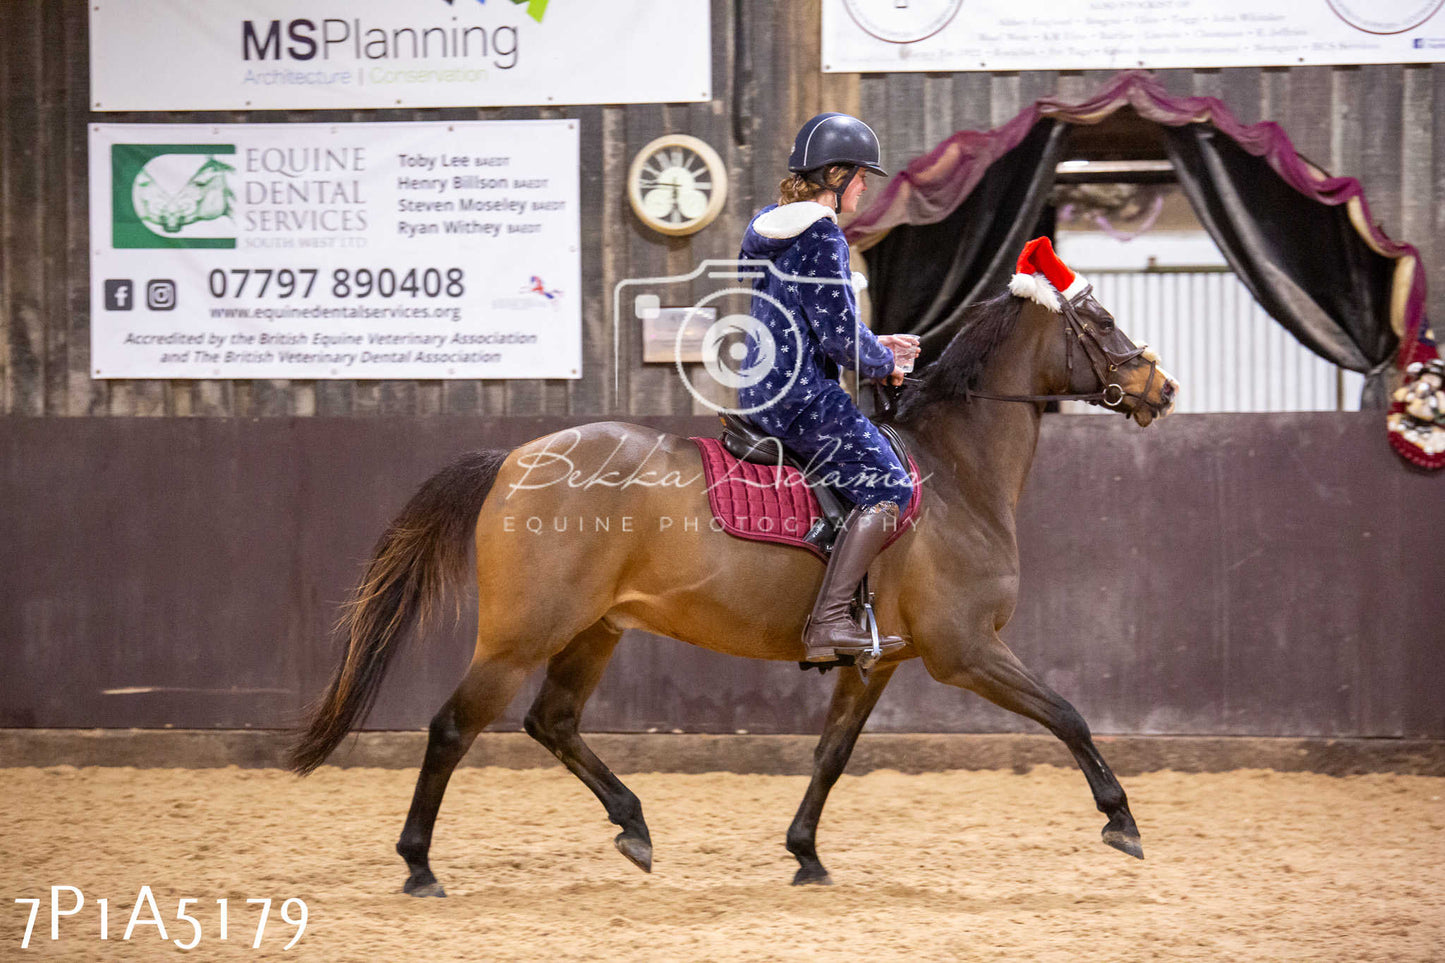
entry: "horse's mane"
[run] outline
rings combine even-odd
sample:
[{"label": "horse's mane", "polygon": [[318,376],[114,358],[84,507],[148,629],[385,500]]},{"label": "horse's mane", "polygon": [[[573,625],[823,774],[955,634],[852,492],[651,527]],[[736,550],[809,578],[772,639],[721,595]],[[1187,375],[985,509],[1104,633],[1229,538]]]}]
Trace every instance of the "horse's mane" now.
[{"label": "horse's mane", "polygon": [[964,307],[959,329],[938,357],[924,368],[917,382],[902,393],[894,420],[903,424],[924,408],[938,401],[960,397],[975,385],[993,352],[1004,341],[1018,317],[1025,300],[1006,292],[992,299]]}]

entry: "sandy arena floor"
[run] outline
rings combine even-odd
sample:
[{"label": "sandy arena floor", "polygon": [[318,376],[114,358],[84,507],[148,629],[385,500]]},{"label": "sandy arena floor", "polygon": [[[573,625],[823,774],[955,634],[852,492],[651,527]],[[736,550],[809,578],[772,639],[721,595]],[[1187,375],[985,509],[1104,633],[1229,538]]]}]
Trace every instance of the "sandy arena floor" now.
[{"label": "sandy arena floor", "polygon": [[[1445,960],[1445,778],[1382,775],[1344,778],[1258,771],[1212,774],[1153,773],[1124,780],[1149,858],[1139,863],[1099,843],[1102,821],[1076,771],[877,773],[840,780],[820,830],[820,852],[838,885],[794,888],[782,837],[806,783],[800,777],[648,774],[625,778],[644,803],[655,846],[654,873],[645,876],[615,852],[602,808],[570,774],[557,770],[462,769],[454,777],[433,844],[433,866],[451,898],[419,901],[399,894],[404,866],[391,850],[410,798],[413,771],[326,769],[304,782],[274,770],[1,769],[0,959],[130,960],[275,958],[383,963],[395,960],[960,960]],[[161,942],[154,926],[138,925],[129,943],[121,939],[142,885],[151,886],[171,940],[192,938],[191,926],[176,919],[177,899],[192,896],[203,939],[189,954]],[[87,903],[50,941],[49,886],[80,887]],[[284,897],[304,898],[310,919],[300,943],[282,952],[295,929],[277,915]],[[260,950],[251,949],[261,896],[277,901]],[[13,898],[43,897],[29,950],[18,949],[30,907]],[[110,942],[100,943],[98,898],[108,898]],[[220,941],[218,898],[228,898],[229,942]]]}]

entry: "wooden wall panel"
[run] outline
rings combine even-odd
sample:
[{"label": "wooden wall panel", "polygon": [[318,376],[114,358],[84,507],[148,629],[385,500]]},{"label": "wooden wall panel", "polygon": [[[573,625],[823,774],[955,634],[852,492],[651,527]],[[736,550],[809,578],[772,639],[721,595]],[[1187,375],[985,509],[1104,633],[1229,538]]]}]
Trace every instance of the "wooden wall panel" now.
[{"label": "wooden wall panel", "polygon": [[[1419,247],[1425,264],[1434,264],[1438,248],[1433,229],[1434,211],[1438,205],[1433,194],[1434,137],[1432,129],[1436,102],[1432,77],[1432,67],[1428,65],[1412,65],[1403,69],[1402,84],[1399,207],[1399,220],[1386,226],[1393,236],[1411,240]],[[1436,284],[1445,284],[1445,279],[1436,275]]]},{"label": "wooden wall panel", "polygon": [[45,60],[39,0],[10,3],[13,19],[4,32],[7,55],[4,67],[5,125],[3,133],[3,186],[0,190],[7,218],[1,231],[5,301],[4,363],[6,412],[28,415],[45,414],[43,387],[45,355],[46,303],[44,285],[43,226],[46,219],[42,191],[40,138],[42,65]]},{"label": "wooden wall panel", "polygon": [[[954,132],[1002,124],[1041,95],[1086,98],[1110,78],[1108,71],[828,75],[821,72],[819,1],[712,0],[714,101],[700,104],[151,114],[89,113],[87,7],[81,0],[7,0],[0,36],[0,334],[0,412],[25,416],[304,416],[685,414],[705,411],[666,366],[642,366],[634,324],[625,322],[620,394],[613,389],[611,297],[615,282],[643,271],[685,271],[705,257],[731,258],[751,211],[773,199],[796,126],[818,111],[836,109],[862,114],[883,136],[887,165],[894,170]],[[87,122],[174,122],[452,120],[559,117],[580,123],[584,377],[579,381],[361,382],[258,380],[192,381],[95,381],[90,378],[86,161]],[[1375,217],[1392,237],[1418,245],[1433,286],[1431,309],[1445,306],[1445,280],[1441,279],[1445,209],[1433,200],[1445,194],[1445,124],[1434,107],[1445,100],[1445,65],[1384,65],[1360,67],[1236,68],[1158,72],[1170,93],[1217,95],[1244,121],[1277,120],[1305,155],[1331,171],[1362,179]],[[625,202],[625,175],[634,153],[644,142],[669,131],[700,135],[722,155],[731,177],[729,204],[715,224],[689,239],[667,239],[641,227]],[[717,389],[695,369],[690,379],[706,394]]]},{"label": "wooden wall panel", "polygon": [[1370,172],[1366,183],[1372,218],[1390,237],[1401,238],[1404,102],[1404,74],[1412,68],[1387,65],[1370,65],[1359,68],[1360,108],[1359,117],[1353,127],[1364,133],[1358,170]]},{"label": "wooden wall panel", "polygon": [[[1432,147],[1432,176],[1425,202],[1432,215],[1421,236],[1431,247],[1433,254],[1424,262],[1432,272],[1433,280],[1430,301],[1433,317],[1440,318],[1439,306],[1445,303],[1442,290],[1445,286],[1445,278],[1433,269],[1445,260],[1445,205],[1438,200],[1445,197],[1445,123],[1437,120],[1432,110],[1432,116],[1425,126],[1429,130]],[[1431,65],[1430,83],[1434,103],[1445,109],[1445,64]]]},{"label": "wooden wall panel", "polygon": [[[63,398],[57,398],[54,413],[78,415],[98,415],[106,411],[108,384],[90,377],[89,289],[88,148],[85,136],[75,136],[76,118],[87,116],[89,91],[88,76],[89,65],[86,5],[68,3],[64,8],[65,34],[65,106],[63,163],[66,174],[66,289],[61,301],[53,306],[50,323],[67,329],[67,354],[56,361],[66,368],[66,388]],[[190,414],[213,414],[199,405],[193,405]],[[4,314],[4,298],[0,295],[0,319]],[[0,221],[5,218],[4,208],[0,208]],[[86,130],[81,120],[79,130]]]}]

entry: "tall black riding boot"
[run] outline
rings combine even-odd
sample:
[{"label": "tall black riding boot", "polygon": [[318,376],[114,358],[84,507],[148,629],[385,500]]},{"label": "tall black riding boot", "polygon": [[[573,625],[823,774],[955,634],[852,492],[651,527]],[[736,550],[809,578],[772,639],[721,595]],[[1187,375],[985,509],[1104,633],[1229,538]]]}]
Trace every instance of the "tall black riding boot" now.
[{"label": "tall black riding boot", "polygon": [[[841,655],[858,655],[873,650],[872,633],[850,616],[850,603],[871,562],[896,530],[899,514],[898,506],[891,501],[864,508],[855,508],[847,517],[844,528],[835,543],[814,608],[805,626],[804,635],[807,662],[833,662]],[[879,635],[880,649],[885,653],[901,648],[905,643],[901,637]]]}]

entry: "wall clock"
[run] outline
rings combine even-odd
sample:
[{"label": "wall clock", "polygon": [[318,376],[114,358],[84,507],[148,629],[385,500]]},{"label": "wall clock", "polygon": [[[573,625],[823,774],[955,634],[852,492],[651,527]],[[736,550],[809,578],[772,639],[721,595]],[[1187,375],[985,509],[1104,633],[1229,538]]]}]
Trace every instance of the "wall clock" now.
[{"label": "wall clock", "polygon": [[650,228],[662,234],[677,236],[695,233],[710,223],[719,215],[726,201],[727,187],[726,168],[718,154],[706,143],[694,137],[675,134],[657,138],[640,150],[632,163],[628,177],[629,200],[636,215]]}]

